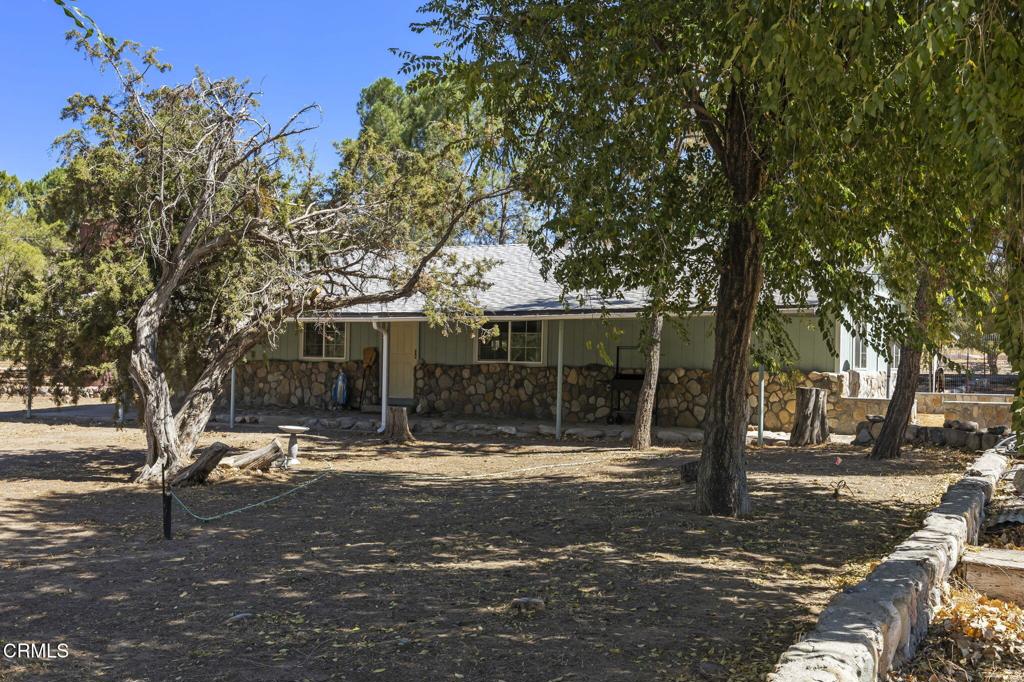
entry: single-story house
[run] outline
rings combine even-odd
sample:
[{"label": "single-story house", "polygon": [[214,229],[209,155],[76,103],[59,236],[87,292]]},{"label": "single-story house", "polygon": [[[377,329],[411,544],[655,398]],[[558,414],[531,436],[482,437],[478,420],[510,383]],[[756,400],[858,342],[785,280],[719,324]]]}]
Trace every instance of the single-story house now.
[{"label": "single-story house", "polygon": [[[345,373],[348,386],[347,407],[376,411],[383,405],[408,405],[412,413],[459,417],[512,417],[555,421],[559,402],[564,422],[629,421],[645,359],[637,347],[642,328],[636,314],[643,304],[639,296],[601,302],[561,301],[559,285],[542,277],[539,261],[525,245],[455,247],[460,258],[487,258],[497,263],[485,276],[490,287],[478,293],[478,302],[498,333],[484,343],[467,330],[447,335],[428,324],[420,301],[416,297],[387,304],[349,309],[292,321],[272,343],[255,348],[237,368],[236,404],[245,407],[337,407],[332,390],[341,371]],[[765,378],[765,426],[772,430],[791,426],[796,385],[827,387],[835,396],[884,397],[889,373],[885,358],[837,324],[832,341],[840,356],[832,355],[817,326],[812,302],[810,308],[785,310],[798,359],[789,372]],[[714,314],[709,312],[682,321],[683,333],[673,324],[666,324],[662,343],[656,417],[660,425],[698,426],[703,421],[713,352]],[[756,422],[759,373],[751,369],[751,422]]]}]

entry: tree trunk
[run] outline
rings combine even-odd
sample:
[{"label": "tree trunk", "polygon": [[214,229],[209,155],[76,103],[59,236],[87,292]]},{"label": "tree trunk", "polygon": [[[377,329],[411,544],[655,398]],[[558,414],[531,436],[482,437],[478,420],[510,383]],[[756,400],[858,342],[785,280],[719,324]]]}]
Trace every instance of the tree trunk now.
[{"label": "tree trunk", "polygon": [[26,380],[25,384],[26,388],[26,414],[27,418],[33,418],[33,404],[34,390],[31,371],[30,369],[26,368]]},{"label": "tree trunk", "polygon": [[169,384],[158,360],[157,344],[159,331],[161,299],[157,290],[144,303],[136,320],[136,341],[131,354],[130,372],[138,388],[141,404],[140,418],[147,436],[148,453],[146,465],[137,476],[136,482],[159,481],[165,465],[167,474],[171,475],[188,465],[187,454],[194,450],[209,421],[217,395],[230,368],[255,344],[258,336],[255,328],[239,328],[208,364],[185,398],[177,414],[171,407]]},{"label": "tree trunk", "polygon": [[391,443],[399,443],[415,441],[409,427],[407,407],[389,407],[388,410],[386,429],[384,435],[385,440]]},{"label": "tree trunk", "polygon": [[900,456],[906,430],[916,398],[916,394],[922,350],[920,347],[901,346],[900,361],[897,372],[897,377],[893,393],[886,410],[885,421],[869,455],[870,459],[892,459]]},{"label": "tree trunk", "polygon": [[180,448],[193,448],[204,432],[212,415],[214,404],[232,367],[255,345],[257,338],[255,330],[251,328],[239,330],[204,368],[202,373],[186,396],[175,417]]},{"label": "tree trunk", "polygon": [[278,440],[274,439],[270,444],[254,451],[225,458],[221,460],[221,464],[240,470],[259,470],[264,471],[270,468],[273,462],[283,456],[284,452]]},{"label": "tree trunk", "polygon": [[656,403],[656,398],[660,358],[661,340],[664,317],[659,313],[653,315],[650,321],[648,344],[646,350],[645,375],[638,396],[634,424],[634,428],[630,448],[634,450],[645,450],[650,448],[654,412],[657,408]]},{"label": "tree trunk", "polygon": [[829,437],[829,429],[827,419],[827,403],[828,393],[826,389],[800,387],[796,389],[797,403],[794,425],[791,433],[790,446],[801,446],[827,442]]},{"label": "tree trunk", "polygon": [[986,353],[986,360],[988,367],[990,375],[999,375],[998,364],[998,353],[988,352],[990,353]]},{"label": "tree trunk", "polygon": [[704,440],[698,473],[696,508],[700,514],[734,516],[747,514],[750,510],[745,467],[745,439],[748,417],[748,391],[750,379],[750,344],[756,309],[763,282],[763,238],[752,217],[744,216],[730,224],[723,259],[716,310],[714,354],[704,426]]},{"label": "tree trunk", "polygon": [[136,481],[141,483],[159,481],[164,470],[171,475],[187,465],[187,451],[179,450],[177,427],[170,401],[170,389],[158,360],[157,345],[160,316],[159,290],[152,293],[143,304],[136,320],[136,339],[131,355],[131,374],[137,385],[143,404],[143,427],[146,431],[149,448],[146,464],[137,476]]},{"label": "tree trunk", "polygon": [[184,486],[199,485],[205,483],[209,475],[218,465],[229,450],[229,446],[220,442],[215,442],[204,450],[192,464],[179,471],[170,479],[169,484],[173,486]]},{"label": "tree trunk", "polygon": [[[914,340],[912,347],[909,343],[901,345],[900,361],[898,366],[896,383],[886,411],[885,421],[869,455],[870,459],[892,459],[900,456],[906,430],[915,403],[923,348],[922,340]],[[918,330],[923,333],[929,312],[929,298],[931,294],[931,276],[925,271],[921,276],[915,297],[914,310]]]},{"label": "tree trunk", "polygon": [[763,182],[763,154],[758,150],[754,135],[757,117],[747,110],[745,84],[736,84],[730,91],[722,125],[718,125],[706,111],[696,111],[699,123],[730,186],[733,212],[724,240],[716,308],[714,355],[704,425],[704,442],[698,472],[696,507],[697,513],[732,516],[748,514],[750,510],[745,467],[745,437],[748,419],[747,396],[750,378],[750,345],[755,315],[763,284],[764,237],[757,224],[755,204]]}]

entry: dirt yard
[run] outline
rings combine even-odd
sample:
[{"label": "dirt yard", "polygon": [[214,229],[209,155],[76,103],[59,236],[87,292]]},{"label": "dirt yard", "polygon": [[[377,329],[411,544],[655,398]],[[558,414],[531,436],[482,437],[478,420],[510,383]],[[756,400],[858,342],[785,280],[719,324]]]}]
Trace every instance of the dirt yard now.
[{"label": "dirt yard", "polygon": [[[47,662],[0,660],[0,680],[410,680],[535,681],[761,679],[783,649],[810,625],[831,594],[860,578],[877,559],[918,526],[921,516],[965,465],[967,457],[939,450],[915,450],[899,462],[872,463],[850,445],[797,450],[777,446],[751,452],[749,466],[756,515],[746,520],[700,517],[691,512],[694,487],[678,483],[678,464],[699,454],[693,449],[653,450],[642,457],[611,447],[519,439],[505,442],[439,439],[396,448],[340,432],[305,437],[301,469],[267,477],[230,478],[180,495],[199,514],[213,514],[267,498],[326,471],[326,476],[288,497],[214,522],[202,524],[175,508],[175,539],[161,540],[159,493],[126,483],[141,460],[144,440],[137,430],[0,420],[0,642],[67,643],[70,656]],[[244,449],[266,444],[274,433],[252,430],[206,435]],[[517,612],[508,606],[518,596],[544,599],[541,611]],[[832,488],[842,479],[848,486],[836,500]]]}]

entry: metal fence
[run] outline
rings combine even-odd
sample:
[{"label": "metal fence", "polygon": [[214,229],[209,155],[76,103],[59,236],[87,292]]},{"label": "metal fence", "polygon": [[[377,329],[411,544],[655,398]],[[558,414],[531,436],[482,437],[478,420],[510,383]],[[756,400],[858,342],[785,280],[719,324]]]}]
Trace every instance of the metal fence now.
[{"label": "metal fence", "polygon": [[1010,364],[1005,354],[986,353],[975,349],[951,348],[943,348],[939,355],[923,360],[919,384],[919,391],[932,392],[1004,394],[1014,394],[1019,376],[1012,372]]}]

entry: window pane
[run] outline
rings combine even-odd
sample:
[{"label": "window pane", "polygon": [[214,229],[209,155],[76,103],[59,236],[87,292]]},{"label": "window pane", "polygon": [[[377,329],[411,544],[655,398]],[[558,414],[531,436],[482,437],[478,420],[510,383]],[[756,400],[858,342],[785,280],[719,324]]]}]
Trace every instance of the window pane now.
[{"label": "window pane", "polygon": [[486,329],[497,329],[499,333],[496,335],[488,337],[486,341],[481,342],[478,351],[478,359],[482,361],[499,361],[504,362],[508,361],[508,350],[509,346],[508,325],[507,323],[489,325]]},{"label": "window pane", "polygon": [[323,325],[324,335],[324,356],[332,358],[345,358],[345,327],[343,323],[336,323]]},{"label": "window pane", "polygon": [[518,321],[511,323],[510,343],[511,351],[510,355],[513,362],[541,362],[541,355],[542,336],[541,332],[542,326],[541,321]]},{"label": "window pane", "polygon": [[867,364],[867,345],[864,339],[860,335],[856,335],[854,343],[854,364],[856,368],[861,369],[866,368]]},{"label": "window pane", "polygon": [[303,325],[303,356],[308,357],[322,357],[323,353],[323,337],[320,325],[312,323],[307,323]]}]

